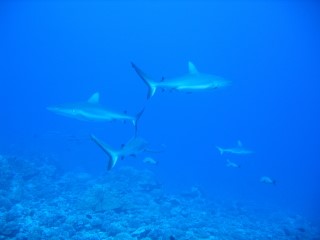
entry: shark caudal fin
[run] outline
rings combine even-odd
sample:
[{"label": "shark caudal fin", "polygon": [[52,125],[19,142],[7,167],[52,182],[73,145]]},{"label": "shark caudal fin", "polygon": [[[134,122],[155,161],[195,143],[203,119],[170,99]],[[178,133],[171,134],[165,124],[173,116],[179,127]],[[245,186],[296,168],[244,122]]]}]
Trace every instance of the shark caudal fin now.
[{"label": "shark caudal fin", "polygon": [[138,122],[140,119],[145,110],[145,106],[141,111],[137,113],[135,117],[132,121],[135,128],[135,132],[134,134],[135,138],[137,136],[138,126]]},{"label": "shark caudal fin", "polygon": [[119,153],[111,149],[111,147],[110,147],[98,139],[93,135],[91,135],[91,139],[108,155],[109,159],[108,166],[108,170],[110,170],[114,167],[117,162],[119,158]]},{"label": "shark caudal fin", "polygon": [[139,76],[144,82],[148,87],[148,92],[147,99],[149,99],[153,96],[155,92],[157,87],[156,88],[156,83],[149,78],[145,73],[132,62],[131,63],[131,64],[134,69]]},{"label": "shark caudal fin", "polygon": [[216,146],[216,147],[219,151],[221,155],[224,153],[224,149],[220,147]]}]

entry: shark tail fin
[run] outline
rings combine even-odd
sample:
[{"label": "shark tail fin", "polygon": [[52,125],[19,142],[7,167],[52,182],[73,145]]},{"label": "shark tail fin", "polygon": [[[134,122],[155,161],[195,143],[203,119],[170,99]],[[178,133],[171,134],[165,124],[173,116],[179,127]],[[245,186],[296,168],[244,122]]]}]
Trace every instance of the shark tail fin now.
[{"label": "shark tail fin", "polygon": [[140,119],[145,110],[145,106],[142,110],[139,111],[141,112],[138,112],[133,120],[133,124],[135,128],[135,132],[134,136],[137,136],[138,126],[138,122]]},{"label": "shark tail fin", "polygon": [[93,135],[91,135],[91,139],[108,155],[109,159],[108,166],[108,170],[110,170],[114,167],[117,162],[119,158],[119,154],[113,150],[107,145],[101,141]]},{"label": "shark tail fin", "polygon": [[220,147],[216,146],[216,147],[219,151],[221,155],[224,153],[224,149],[223,149]]},{"label": "shark tail fin", "polygon": [[154,95],[157,88],[157,87],[154,81],[153,81],[139,68],[132,62],[131,63],[131,64],[134,69],[139,76],[144,82],[148,87],[148,92],[147,99],[149,99]]}]

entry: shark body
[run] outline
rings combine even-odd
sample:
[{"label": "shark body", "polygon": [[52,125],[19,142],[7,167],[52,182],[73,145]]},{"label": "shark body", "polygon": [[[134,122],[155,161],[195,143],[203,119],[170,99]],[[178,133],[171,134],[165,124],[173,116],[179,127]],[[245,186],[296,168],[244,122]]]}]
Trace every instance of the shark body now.
[{"label": "shark body", "polygon": [[243,147],[241,141],[238,141],[237,144],[237,146],[232,148],[224,148],[216,146],[216,147],[219,151],[221,155],[224,153],[228,153],[242,155],[251,154],[254,152],[250,150]]},{"label": "shark body", "polygon": [[63,104],[51,107],[47,107],[48,110],[60,115],[81,120],[98,122],[111,121],[117,120],[124,121],[128,121],[132,122],[137,131],[137,122],[141,116],[144,110],[143,108],[136,116],[131,116],[124,113],[115,112],[108,109],[102,106],[99,102],[100,97],[99,93],[95,93],[85,102],[80,102]]},{"label": "shark body", "polygon": [[225,160],[227,161],[226,166],[230,168],[240,168],[240,165],[236,163],[229,160],[229,159]]},{"label": "shark body", "polygon": [[151,98],[155,93],[157,89],[167,90],[172,91],[178,91],[190,93],[193,92],[219,88],[227,86],[231,83],[230,82],[220,77],[212,75],[199,72],[196,68],[192,62],[188,62],[189,72],[182,76],[174,78],[168,79],[164,79],[161,81],[155,81],[149,77],[138,67],[133,63],[131,63],[135,71],[148,87],[148,94],[147,99]]},{"label": "shark body", "polygon": [[276,185],[276,180],[273,179],[267,176],[263,176],[260,178],[260,182],[267,184],[274,185]]},{"label": "shark body", "polygon": [[130,156],[134,156],[134,157],[141,153],[152,151],[148,149],[148,142],[140,137],[136,137],[136,136],[132,138],[118,150],[114,149],[94,136],[95,135],[91,135],[91,139],[106,153],[109,158],[108,166],[107,169],[110,170],[113,168],[119,159],[123,159]]}]

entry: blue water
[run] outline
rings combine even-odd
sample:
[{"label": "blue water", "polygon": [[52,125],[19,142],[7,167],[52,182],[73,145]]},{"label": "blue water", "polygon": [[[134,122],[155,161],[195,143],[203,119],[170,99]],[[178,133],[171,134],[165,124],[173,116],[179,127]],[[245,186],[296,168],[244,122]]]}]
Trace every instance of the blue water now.
[{"label": "blue water", "polygon": [[[195,186],[199,187],[207,199],[221,201],[239,201],[291,211],[308,219],[319,228],[320,174],[320,124],[320,82],[320,37],[319,4],[311,1],[243,1],[178,1],[174,2],[164,1],[145,2],[141,1],[100,1],[92,3],[88,1],[28,2],[19,1],[0,3],[0,106],[0,155],[23,157],[32,161],[37,156],[54,159],[55,163],[63,173],[78,171],[98,177],[107,174],[107,157],[89,138],[90,134],[94,134],[117,149],[134,135],[131,123],[110,122],[100,123],[81,121],[56,115],[46,110],[47,106],[70,102],[85,101],[95,92],[100,92],[101,104],[121,112],[126,111],[133,115],[146,105],[145,111],[139,122],[139,134],[155,149],[165,146],[165,152],[149,154],[160,163],[152,166],[142,162],[144,156],[130,157],[117,163],[115,170],[130,166],[139,170],[150,170],[169,194],[186,191]],[[189,94],[158,91],[147,103],[147,87],[130,66],[131,60],[156,80],[187,74],[187,62],[192,61],[199,71],[220,76],[232,82],[231,86],[213,91],[206,91]],[[235,146],[239,139],[246,148],[253,150],[254,154],[244,156],[220,155],[215,146]],[[276,180],[276,186],[263,184],[258,180],[263,176],[268,176]],[[225,167],[227,157],[241,165],[241,169],[232,169]]]}]

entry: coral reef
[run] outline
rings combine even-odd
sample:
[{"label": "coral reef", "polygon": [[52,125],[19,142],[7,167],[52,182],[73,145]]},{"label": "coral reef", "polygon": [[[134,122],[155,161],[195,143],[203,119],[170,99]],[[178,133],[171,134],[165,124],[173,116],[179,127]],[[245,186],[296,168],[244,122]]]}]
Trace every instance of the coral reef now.
[{"label": "coral reef", "polygon": [[314,240],[319,239],[320,234],[318,229],[301,217],[294,217],[281,214],[273,218],[262,218],[245,206],[228,206],[205,199],[198,187],[193,187],[189,190],[175,195],[166,193],[151,171],[142,171],[127,167],[110,172],[100,177],[93,177],[88,174],[79,172],[61,172],[51,162],[0,155],[0,239],[31,239],[35,240],[46,239],[99,240],[103,239],[112,240],[176,240],[197,240],[201,239],[214,240],[226,240],[275,239],[280,240],[289,239]]}]

